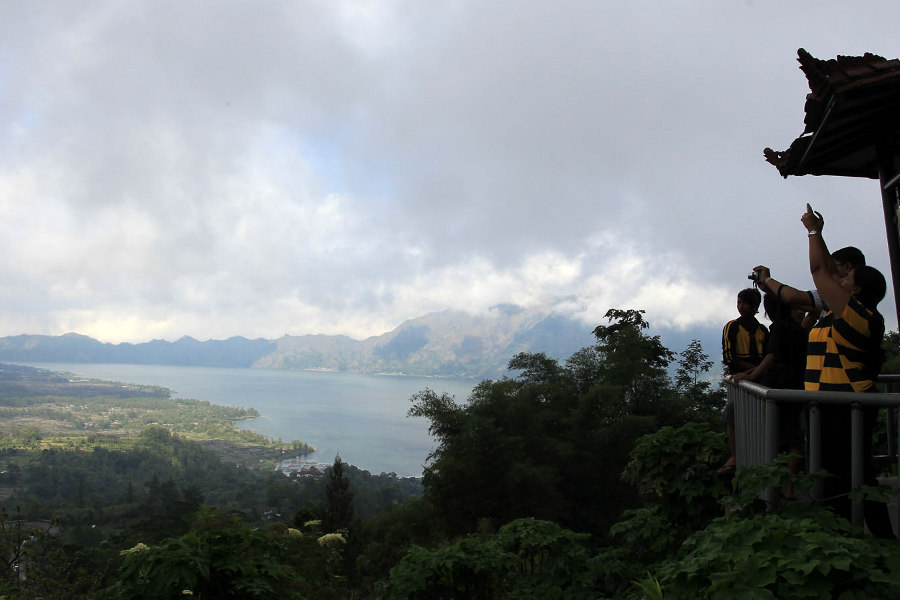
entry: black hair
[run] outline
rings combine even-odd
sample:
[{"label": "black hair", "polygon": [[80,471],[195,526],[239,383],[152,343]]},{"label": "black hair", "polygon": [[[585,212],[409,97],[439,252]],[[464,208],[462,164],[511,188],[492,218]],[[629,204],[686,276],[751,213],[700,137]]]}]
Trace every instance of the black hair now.
[{"label": "black hair", "polygon": [[753,288],[747,288],[740,291],[737,296],[740,299],[744,302],[753,306],[757,312],[762,299],[759,289]]},{"label": "black hair", "polygon": [[878,304],[884,297],[886,293],[886,281],[883,275],[876,269],[870,266],[862,265],[853,269],[853,275],[854,283],[859,287],[859,291],[855,294],[862,304],[868,308],[874,310]]},{"label": "black hair", "polygon": [[837,262],[846,263],[852,265],[854,268],[866,265],[866,260],[864,255],[858,248],[850,246],[834,251],[831,256]]},{"label": "black hair", "polygon": [[779,301],[775,294],[766,293],[762,299],[764,310],[766,315],[773,323],[782,319],[789,315],[790,308],[780,301]]}]

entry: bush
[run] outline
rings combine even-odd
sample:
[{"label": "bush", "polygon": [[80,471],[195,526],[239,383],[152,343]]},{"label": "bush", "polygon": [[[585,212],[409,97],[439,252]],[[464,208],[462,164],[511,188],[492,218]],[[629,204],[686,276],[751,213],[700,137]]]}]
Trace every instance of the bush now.
[{"label": "bush", "polygon": [[527,518],[514,521],[502,527],[496,535],[487,538],[467,537],[455,543],[432,549],[418,547],[411,550],[391,572],[387,598],[432,600],[444,598],[561,600],[596,599],[595,585],[596,569],[585,545],[589,535],[572,533],[551,522]]},{"label": "bush", "polygon": [[702,531],[690,537],[682,547],[678,558],[664,562],[657,572],[666,598],[707,598],[711,600],[741,598],[779,599],[822,598],[896,598],[900,580],[900,549],[896,542],[882,540],[866,535],[824,508],[798,507],[786,512],[756,515],[750,518],[719,518]]}]

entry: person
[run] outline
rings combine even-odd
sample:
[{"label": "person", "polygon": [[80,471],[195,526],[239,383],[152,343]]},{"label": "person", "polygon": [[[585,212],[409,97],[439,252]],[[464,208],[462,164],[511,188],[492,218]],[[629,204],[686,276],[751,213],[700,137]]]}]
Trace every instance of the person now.
[{"label": "person", "polygon": [[788,389],[803,389],[806,360],[806,351],[808,336],[808,331],[802,326],[806,313],[803,309],[791,307],[779,301],[775,294],[767,293],[763,298],[764,313],[771,322],[765,356],[759,364],[743,372],[735,374],[732,379],[736,381],[744,380],[757,381],[770,388]]},{"label": "person", "polygon": [[[866,260],[864,255],[857,247],[849,246],[840,249],[830,254],[831,259],[826,267],[827,271],[834,277],[838,279],[845,277],[850,271],[857,267],[866,265]],[[819,318],[823,317],[827,314],[828,310],[827,304],[822,300],[821,296],[816,289],[807,292],[811,300],[816,313],[809,312]]]},{"label": "person", "polygon": [[[756,367],[762,361],[768,341],[768,329],[755,318],[762,298],[757,288],[746,288],[737,294],[737,309],[740,316],[724,325],[722,336],[723,361],[726,375],[731,376]],[[723,417],[728,432],[731,455],[724,465],[718,470],[719,474],[732,474],[736,467],[734,406],[732,402],[727,402]]]},{"label": "person", "polygon": [[[810,270],[818,293],[829,310],[816,324],[809,336],[804,383],[805,390],[836,391],[864,393],[876,390],[875,381],[881,366],[881,343],[884,332],[884,319],[876,308],[886,293],[886,280],[877,269],[867,265],[854,266],[841,276],[823,238],[824,218],[807,203],[807,210],[800,219],[808,233]],[[849,407],[824,405],[820,407],[822,430],[822,465],[833,477],[826,479],[825,495],[836,512],[845,517],[850,517],[850,472],[851,440]],[[865,501],[865,522],[874,536],[895,538],[884,503]],[[864,480],[867,485],[877,485],[872,458],[872,434],[878,409],[865,408],[864,413]],[[766,266],[757,266],[761,281],[766,288],[788,298],[796,298],[806,293],[775,280]]]},{"label": "person", "polygon": [[[771,322],[766,355],[758,366],[733,376],[734,381],[746,380],[755,381],[770,388],[804,390],[808,328],[804,326],[806,314],[804,310],[791,307],[779,301],[774,293],[766,293],[763,299],[764,312]],[[795,403],[781,403],[779,407],[779,449],[789,454],[788,465],[791,472],[797,474],[800,470],[805,447],[802,425],[804,411],[802,405]],[[782,489],[782,497],[789,501],[794,499],[793,481],[787,481]]]},{"label": "person", "polygon": [[729,375],[733,375],[757,366],[761,361],[765,351],[765,346],[768,340],[768,329],[756,319],[762,297],[758,289],[754,288],[746,288],[737,294],[737,309],[740,316],[724,324],[722,338],[723,362]]}]

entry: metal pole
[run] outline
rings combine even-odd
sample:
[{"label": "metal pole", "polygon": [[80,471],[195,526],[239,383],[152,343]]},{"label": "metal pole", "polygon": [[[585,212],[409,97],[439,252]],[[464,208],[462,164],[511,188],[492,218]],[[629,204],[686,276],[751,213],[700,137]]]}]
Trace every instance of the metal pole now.
[{"label": "metal pole", "polygon": [[[886,433],[887,443],[888,448],[887,449],[889,457],[895,457],[896,453],[894,433],[889,426],[894,421],[895,415],[895,411],[893,407],[887,407],[886,421],[888,425]],[[890,384],[888,384],[887,391],[890,391]]]},{"label": "metal pole", "polygon": [[878,159],[878,169],[888,246],[896,313],[900,323],[900,268],[900,229],[898,229],[898,191],[897,170],[894,165],[894,159],[895,149],[892,142],[884,141],[877,147]]},{"label": "metal pole", "polygon": [[[765,430],[764,434],[765,446],[765,464],[770,464],[776,459],[778,450],[779,414],[777,403],[773,400],[766,399],[764,406],[765,410]],[[766,491],[766,500],[769,507],[774,508],[777,495],[777,489],[773,487],[769,487]]]},{"label": "metal pole", "polygon": [[[809,404],[809,473],[817,473],[822,469],[821,448],[821,423],[818,405],[815,401]],[[822,482],[818,481],[812,491],[813,499],[817,502],[821,500],[822,496]]]},{"label": "metal pole", "polygon": [[[864,445],[863,409],[858,403],[852,403],[851,408],[851,490],[856,491],[863,485],[864,479]],[[855,525],[862,526],[864,521],[864,508],[863,501],[855,498],[852,502],[852,521]]]}]

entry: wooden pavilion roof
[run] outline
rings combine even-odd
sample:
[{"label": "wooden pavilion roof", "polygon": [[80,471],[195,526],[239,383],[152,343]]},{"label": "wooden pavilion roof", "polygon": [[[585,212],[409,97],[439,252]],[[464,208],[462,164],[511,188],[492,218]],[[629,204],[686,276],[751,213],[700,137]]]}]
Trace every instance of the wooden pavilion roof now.
[{"label": "wooden pavilion roof", "polygon": [[841,56],[828,60],[817,59],[801,48],[798,52],[798,60],[811,88],[805,103],[805,130],[785,151],[764,150],[765,160],[777,167],[783,178],[792,175],[831,175],[879,179],[879,154],[893,157],[893,172],[900,172],[900,65],[900,59],[888,59],[868,53],[862,56]]}]

